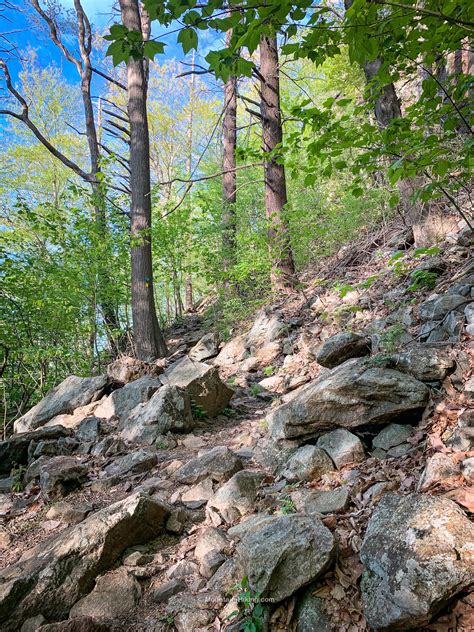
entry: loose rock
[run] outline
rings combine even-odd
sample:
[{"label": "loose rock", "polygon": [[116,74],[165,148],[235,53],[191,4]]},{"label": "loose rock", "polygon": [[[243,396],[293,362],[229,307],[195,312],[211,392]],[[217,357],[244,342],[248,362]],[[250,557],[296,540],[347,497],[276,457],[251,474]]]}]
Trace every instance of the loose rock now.
[{"label": "loose rock", "polygon": [[340,428],[319,437],[316,445],[326,451],[338,469],[349,463],[361,462],[365,456],[363,447],[359,438],[344,428]]},{"label": "loose rock", "polygon": [[243,470],[235,474],[226,484],[222,486],[210,500],[207,505],[206,512],[215,526],[219,526],[222,522],[232,523],[238,521],[241,517],[250,513],[253,511],[258,490],[265,476],[257,472]]},{"label": "loose rock", "polygon": [[317,362],[322,366],[329,368],[333,368],[352,358],[362,357],[370,354],[371,348],[371,339],[365,336],[351,332],[342,332],[327,339],[323,344],[316,356]]},{"label": "loose rock", "polygon": [[281,474],[285,478],[290,482],[305,481],[310,481],[318,478],[334,469],[332,461],[324,450],[313,445],[307,445],[300,448],[291,456]]},{"label": "loose rock", "polygon": [[224,446],[218,446],[202,455],[191,460],[176,471],[173,477],[179,482],[189,484],[197,483],[205,478],[209,478],[214,481],[219,482],[224,482],[243,467],[241,460],[230,450]]}]

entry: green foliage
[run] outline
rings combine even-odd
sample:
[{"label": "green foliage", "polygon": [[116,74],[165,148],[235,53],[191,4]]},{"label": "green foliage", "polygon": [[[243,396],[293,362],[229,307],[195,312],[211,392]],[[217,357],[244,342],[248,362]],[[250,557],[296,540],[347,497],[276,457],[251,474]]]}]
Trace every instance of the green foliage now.
[{"label": "green foliage", "polygon": [[24,475],[26,471],[26,467],[20,465],[11,469],[10,475],[13,479],[11,489],[13,493],[21,493],[24,488]]},{"label": "green foliage", "polygon": [[264,607],[260,599],[262,593],[255,592],[250,588],[248,578],[245,576],[234,588],[237,593],[238,610],[231,613],[226,619],[227,620],[237,616],[241,622],[240,629],[244,632],[263,632],[264,626]]},{"label": "green foliage", "polygon": [[204,408],[193,400],[191,400],[191,410],[194,418],[198,420],[203,419],[207,419],[208,415]]},{"label": "green foliage", "polygon": [[275,367],[274,367],[271,365],[264,367],[263,372],[265,376],[269,376],[273,375],[275,371]]},{"label": "green foliage", "polygon": [[294,504],[294,503],[290,497],[283,497],[278,499],[278,502],[279,512],[284,515],[288,515],[296,512],[296,508]]},{"label": "green foliage", "polygon": [[427,270],[416,270],[411,273],[412,282],[407,288],[410,292],[414,292],[421,288],[433,289],[435,287],[438,274]]},{"label": "green foliage", "polygon": [[401,343],[401,340],[406,331],[405,327],[400,323],[395,323],[389,327],[380,334],[380,346],[384,351],[388,353],[392,353],[396,351],[399,347]]},{"label": "green foliage", "polygon": [[249,389],[251,393],[254,397],[256,397],[261,393],[262,389],[258,384],[254,383],[250,385]]}]

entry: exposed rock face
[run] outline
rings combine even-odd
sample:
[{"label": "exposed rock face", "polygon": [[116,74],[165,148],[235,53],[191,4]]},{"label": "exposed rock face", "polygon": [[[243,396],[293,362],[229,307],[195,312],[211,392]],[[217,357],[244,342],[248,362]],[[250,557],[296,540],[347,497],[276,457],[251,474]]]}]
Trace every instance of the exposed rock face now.
[{"label": "exposed rock face", "polygon": [[101,397],[108,383],[108,378],[104,376],[85,378],[74,376],[70,376],[49,392],[43,400],[42,400],[27,413],[17,420],[14,424],[14,431],[18,433],[26,432],[40,427],[56,416],[62,414],[69,414],[77,408],[95,401]]},{"label": "exposed rock face", "polygon": [[169,432],[184,432],[189,431],[195,426],[192,414],[190,397],[186,391],[176,386],[165,385],[156,392],[147,403],[138,405],[129,416],[122,421],[120,425],[122,438],[130,442],[150,445],[155,442],[159,435]]},{"label": "exposed rock face", "polygon": [[232,523],[240,519],[253,511],[258,489],[266,475],[252,471],[243,470],[235,474],[226,484],[221,487],[209,501],[207,505],[206,511],[213,524],[217,526],[223,522]]},{"label": "exposed rock face", "polygon": [[317,446],[325,450],[332,460],[337,468],[339,468],[349,463],[360,462],[364,459],[364,450],[360,439],[355,435],[342,427],[331,432],[323,434],[317,441]]},{"label": "exposed rock face", "polygon": [[126,384],[145,376],[151,376],[155,377],[159,375],[163,372],[163,368],[158,363],[148,363],[129,356],[125,356],[119,358],[107,366],[107,375],[115,382]]},{"label": "exposed rock face", "polygon": [[419,380],[428,382],[433,381],[443,380],[446,376],[454,367],[454,361],[446,350],[436,348],[423,345],[417,345],[390,357],[395,369],[409,374]]},{"label": "exposed rock face", "polygon": [[46,460],[42,465],[39,475],[42,492],[48,500],[52,500],[60,498],[66,495],[67,493],[80,486],[87,476],[87,467],[81,463],[78,459],[68,456],[56,456]]},{"label": "exposed rock face", "polygon": [[284,323],[279,319],[277,315],[267,315],[263,309],[255,320],[250,331],[249,332],[246,337],[246,346],[253,353],[256,347],[260,347],[273,342],[280,338],[283,334],[285,329]]},{"label": "exposed rock face", "polygon": [[241,335],[231,339],[223,346],[216,358],[214,358],[213,363],[215,366],[229,367],[237,364],[243,360],[249,355],[245,345],[245,336]]},{"label": "exposed rock face", "polygon": [[168,513],[167,507],[149,498],[134,494],[91,515],[79,525],[65,531],[54,539],[40,544],[26,552],[19,562],[0,572],[0,621],[4,632],[13,632],[27,618],[41,613],[49,620],[59,620],[67,616],[69,610],[78,599],[93,588],[94,578],[109,568],[127,547],[153,539],[161,533]]},{"label": "exposed rock face", "polygon": [[345,487],[340,487],[333,490],[324,490],[312,491],[305,489],[296,492],[291,496],[294,503],[298,510],[310,514],[322,514],[335,513],[343,510],[347,507],[349,500],[349,490]]},{"label": "exposed rock face", "polygon": [[419,491],[425,491],[434,485],[452,478],[453,479],[459,476],[460,472],[460,466],[447,454],[437,452],[428,459],[427,463],[419,482],[418,487]]},{"label": "exposed rock face", "polygon": [[27,432],[12,436],[4,441],[0,441],[0,474],[9,474],[14,465],[26,465],[28,462],[29,447],[31,442],[37,442],[55,440],[69,436],[73,433],[68,429],[58,426],[53,426],[46,428],[42,428],[35,431]]},{"label": "exposed rock face", "polygon": [[217,355],[219,350],[218,346],[219,344],[219,339],[217,334],[211,332],[203,336],[196,345],[192,348],[188,354],[189,358],[194,361],[204,361]]},{"label": "exposed rock face", "polygon": [[456,594],[474,582],[473,542],[474,538],[474,526],[455,503],[444,498],[414,494],[403,497],[388,493],[382,498],[370,520],[361,550],[361,559],[366,568],[361,585],[365,616],[371,628],[379,630],[406,630],[421,627]]},{"label": "exposed rock face", "polygon": [[324,474],[329,472],[334,469],[333,463],[328,455],[324,450],[313,445],[305,445],[297,450],[290,458],[286,464],[281,474],[285,478],[290,482],[305,481],[309,481],[320,478]]},{"label": "exposed rock face", "polygon": [[407,442],[410,437],[413,433],[412,427],[408,425],[396,424],[390,424],[377,434],[372,443],[375,448],[379,448],[387,452],[392,448]]},{"label": "exposed rock face", "polygon": [[420,318],[425,321],[437,321],[441,320],[450,312],[458,310],[469,301],[464,296],[456,294],[447,294],[440,296],[435,294],[420,305],[419,312]]},{"label": "exposed rock face", "polygon": [[314,588],[309,587],[299,599],[296,606],[296,615],[297,623],[296,632],[330,632],[331,627],[327,617],[322,610],[322,600],[313,594]]},{"label": "exposed rock face", "polygon": [[153,451],[142,449],[144,450],[138,450],[117,458],[109,465],[105,469],[107,476],[123,476],[127,474],[134,474],[148,471],[154,467],[157,461],[157,455]]},{"label": "exposed rock face", "polygon": [[231,450],[224,446],[219,446],[207,452],[201,456],[191,460],[176,471],[174,477],[179,483],[192,484],[197,483],[205,478],[209,478],[218,482],[224,482],[244,467],[241,461]]},{"label": "exposed rock face", "polygon": [[250,533],[242,539],[237,548],[237,562],[243,574],[248,577],[251,589],[278,602],[290,596],[300,588],[314,580],[328,569],[334,559],[335,543],[332,534],[317,518],[293,515],[289,516],[274,517],[262,524],[261,528]]},{"label": "exposed rock face", "polygon": [[161,383],[159,379],[145,376],[133,381],[123,387],[112,392],[108,397],[104,399],[94,411],[94,415],[101,418],[110,419],[116,417],[122,420],[126,419],[131,412],[138,406],[147,402],[160,387]]},{"label": "exposed rock face", "polygon": [[398,419],[408,421],[421,415],[428,402],[429,390],[423,383],[410,376],[394,370],[372,367],[364,360],[355,359],[347,362],[322,378],[313,382],[297,391],[292,399],[279,407],[269,415],[268,420],[272,435],[276,439],[294,438],[318,434],[336,427],[354,428],[359,426],[384,424]]},{"label": "exposed rock face", "polygon": [[370,354],[371,348],[371,339],[365,336],[351,332],[341,332],[327,339],[317,353],[316,358],[317,362],[322,366],[329,368],[333,368],[352,358],[362,357]]},{"label": "exposed rock face", "polygon": [[225,408],[229,403],[234,391],[221,381],[217,368],[201,362],[194,362],[186,356],[172,365],[171,365],[160,379],[165,384],[177,386],[186,390],[193,401],[198,405],[211,417],[215,416]]}]

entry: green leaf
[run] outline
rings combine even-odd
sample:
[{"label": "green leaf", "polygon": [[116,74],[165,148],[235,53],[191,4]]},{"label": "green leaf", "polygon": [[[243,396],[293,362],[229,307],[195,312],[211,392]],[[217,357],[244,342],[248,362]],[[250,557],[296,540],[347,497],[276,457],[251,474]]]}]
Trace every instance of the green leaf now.
[{"label": "green leaf", "polygon": [[151,60],[154,60],[155,55],[164,53],[166,43],[157,41],[151,40],[145,42],[143,48],[144,56]]},{"label": "green leaf", "polygon": [[197,49],[198,45],[198,36],[196,31],[192,28],[185,28],[179,32],[178,37],[178,41],[182,46],[184,54],[186,54],[192,49]]}]

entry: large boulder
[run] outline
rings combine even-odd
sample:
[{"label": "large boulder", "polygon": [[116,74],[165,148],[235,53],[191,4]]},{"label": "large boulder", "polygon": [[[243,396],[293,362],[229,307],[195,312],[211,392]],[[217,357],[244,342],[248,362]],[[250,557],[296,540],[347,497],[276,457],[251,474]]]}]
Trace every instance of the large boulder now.
[{"label": "large boulder", "polygon": [[381,425],[397,420],[408,422],[420,417],[428,402],[429,390],[427,386],[410,376],[395,370],[372,366],[365,360],[353,359],[334,369],[327,375],[315,380],[297,391],[291,399],[273,411],[268,418],[269,425],[273,439],[288,439],[320,434],[338,427],[352,428],[368,425]]},{"label": "large boulder", "polygon": [[150,445],[155,442],[159,435],[169,432],[184,432],[189,431],[193,428],[194,424],[191,408],[191,401],[187,392],[177,386],[165,385],[154,394],[148,402],[137,406],[132,412],[129,417],[122,420],[119,426],[122,438],[130,442]]},{"label": "large boulder", "polygon": [[186,484],[194,484],[199,482],[206,478],[209,478],[217,482],[225,482],[237,472],[243,468],[241,460],[230,450],[225,446],[217,446],[209,451],[191,460],[182,466],[174,473],[174,477],[178,482]]},{"label": "large boulder", "polygon": [[214,526],[219,526],[222,522],[231,523],[238,521],[244,516],[253,512],[258,490],[265,476],[263,473],[252,471],[243,470],[238,472],[218,490],[209,501],[206,508],[206,512]]},{"label": "large boulder", "polygon": [[126,419],[131,412],[139,405],[149,401],[155,392],[161,387],[161,383],[159,379],[147,376],[143,376],[112,392],[109,396],[104,399],[94,411],[94,415],[99,418],[110,419],[116,417],[121,420]]},{"label": "large boulder", "polygon": [[390,356],[390,361],[396,369],[409,374],[421,381],[434,381],[443,380],[446,376],[455,366],[454,360],[446,350],[424,345],[416,345],[396,354]]},{"label": "large boulder", "polygon": [[371,338],[352,332],[341,332],[327,339],[316,354],[316,360],[322,366],[329,368],[333,368],[352,358],[362,357],[370,354],[371,350]]},{"label": "large boulder", "polygon": [[217,356],[212,361],[214,365],[224,367],[231,367],[243,361],[249,355],[245,343],[245,336],[241,335],[228,341],[222,348]]},{"label": "large boulder", "polygon": [[18,562],[0,572],[0,625],[4,632],[15,632],[27,618],[41,614],[51,621],[64,619],[73,605],[93,588],[95,578],[110,568],[128,547],[146,542],[157,537],[163,532],[165,522],[169,512],[165,505],[139,494],[134,494],[91,515],[78,525],[61,533],[55,538],[28,550]]},{"label": "large boulder", "polygon": [[257,347],[262,347],[279,339],[284,334],[286,327],[285,325],[276,314],[267,314],[263,309],[258,315],[246,337],[246,346],[253,354]]},{"label": "large boulder", "polygon": [[245,536],[237,546],[237,562],[242,574],[248,577],[250,587],[253,591],[262,593],[262,597],[273,599],[277,602],[284,600],[299,589],[313,581],[329,568],[335,556],[335,541],[330,531],[317,518],[295,515],[274,517],[262,523],[261,527]]},{"label": "large boulder", "polygon": [[42,441],[51,441],[70,436],[73,432],[61,426],[51,426],[53,427],[41,428],[35,431],[27,432],[12,436],[4,441],[0,441],[0,474],[10,474],[12,468],[16,465],[24,465],[28,464],[29,447],[32,442],[38,443]]},{"label": "large boulder", "polygon": [[217,334],[211,332],[204,335],[188,353],[189,358],[194,361],[204,361],[217,355],[219,351],[219,339]]},{"label": "large boulder", "polygon": [[155,377],[163,373],[163,368],[158,362],[150,363],[128,356],[122,356],[107,366],[107,375],[116,383],[126,384],[145,376]]},{"label": "large boulder", "polygon": [[387,494],[380,501],[370,519],[361,550],[361,559],[365,566],[361,587],[365,617],[370,627],[379,630],[403,630],[420,629],[459,592],[469,586],[474,580],[473,544],[474,540],[474,526],[456,504],[445,498],[416,494],[402,497],[394,494]]},{"label": "large boulder", "polygon": [[438,321],[443,320],[448,313],[458,310],[461,312],[465,304],[469,302],[469,299],[459,294],[446,294],[442,296],[435,294],[420,305],[419,312],[420,318],[424,321]]},{"label": "large boulder", "polygon": [[213,417],[223,410],[229,403],[234,391],[228,387],[221,381],[217,368],[201,362],[194,362],[186,356],[170,366],[160,378],[163,384],[168,384],[182,388],[186,390],[193,401],[205,411],[209,417]]},{"label": "large boulder", "polygon": [[50,391],[42,400],[27,413],[14,422],[14,432],[21,433],[33,430],[45,424],[56,416],[63,414],[70,414],[77,408],[83,406],[99,399],[103,394],[110,379],[106,376],[83,378],[74,375],[67,378],[57,386]]}]

